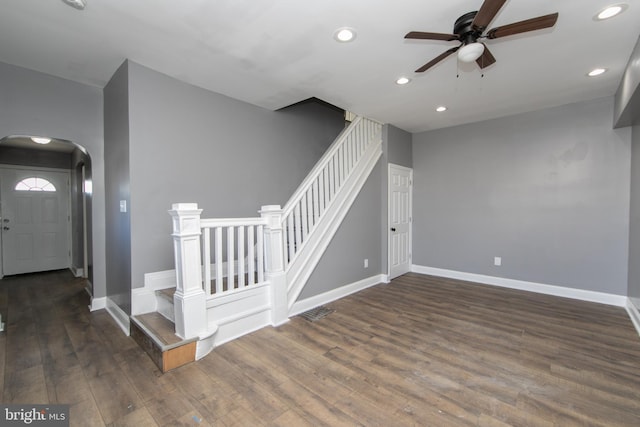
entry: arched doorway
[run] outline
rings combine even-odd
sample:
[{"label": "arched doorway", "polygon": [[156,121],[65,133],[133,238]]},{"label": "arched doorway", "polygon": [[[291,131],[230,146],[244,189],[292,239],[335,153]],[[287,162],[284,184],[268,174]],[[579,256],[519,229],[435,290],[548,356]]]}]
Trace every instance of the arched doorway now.
[{"label": "arched doorway", "polygon": [[[71,141],[52,138],[44,138],[39,140],[30,136],[19,135],[0,138],[0,168],[14,171],[3,176],[20,176],[24,179],[29,179],[29,171],[33,171],[33,177],[37,176],[39,171],[66,171],[68,178],[68,221],[69,225],[68,238],[68,267],[76,276],[88,279],[88,291],[92,292],[93,273],[92,268],[92,178],[91,157],[84,147]],[[0,235],[0,249],[0,278],[3,274],[2,267],[8,258],[2,252],[8,251],[2,239],[12,231],[9,224],[16,219],[3,216],[8,214],[8,209],[0,202],[0,207],[4,207],[4,213],[0,210],[0,218],[2,218],[2,228]],[[5,183],[0,188],[5,188],[4,193],[0,190],[0,201],[9,200],[6,188],[12,188],[13,182]],[[29,187],[29,180],[21,188]],[[12,217],[19,214],[15,212],[11,212]],[[15,173],[19,169],[20,174]]]}]

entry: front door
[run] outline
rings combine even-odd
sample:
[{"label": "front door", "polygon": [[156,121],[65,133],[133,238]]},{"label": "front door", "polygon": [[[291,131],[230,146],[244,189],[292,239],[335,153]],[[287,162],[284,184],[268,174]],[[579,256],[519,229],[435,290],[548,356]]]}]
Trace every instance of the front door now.
[{"label": "front door", "polygon": [[388,217],[389,227],[388,234],[389,280],[411,271],[411,246],[412,224],[411,214],[412,206],[412,169],[396,165],[389,164],[388,183],[388,204],[389,208]]},{"label": "front door", "polygon": [[0,191],[2,227],[2,274],[8,275],[68,268],[70,264],[70,204],[69,173],[65,171],[24,169],[16,167],[0,168]]}]

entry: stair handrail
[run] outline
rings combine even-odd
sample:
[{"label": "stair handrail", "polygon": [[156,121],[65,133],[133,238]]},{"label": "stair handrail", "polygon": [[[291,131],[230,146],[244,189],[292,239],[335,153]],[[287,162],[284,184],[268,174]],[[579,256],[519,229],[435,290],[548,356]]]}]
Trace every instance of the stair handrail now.
[{"label": "stair handrail", "polygon": [[295,260],[322,218],[333,203],[337,195],[372,142],[381,136],[382,124],[372,120],[358,116],[351,123],[336,139],[312,169],[283,208],[281,217],[284,241],[283,243],[285,270],[289,270],[290,266]]},{"label": "stair handrail", "polygon": [[325,167],[329,160],[333,158],[351,132],[355,128],[363,121],[363,117],[357,116],[348,126],[344,128],[338,136],[308,174],[289,199],[282,209],[284,217],[288,216],[302,197],[305,194],[316,179],[319,174]]}]

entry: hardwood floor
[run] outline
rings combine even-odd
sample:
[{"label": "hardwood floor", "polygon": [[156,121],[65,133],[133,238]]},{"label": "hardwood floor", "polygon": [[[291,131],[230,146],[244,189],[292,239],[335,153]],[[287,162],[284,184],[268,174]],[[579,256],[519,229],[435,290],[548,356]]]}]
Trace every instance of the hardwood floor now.
[{"label": "hardwood floor", "polygon": [[596,304],[419,275],[410,274],[327,305],[336,311],[315,323],[296,317],[280,328],[266,328],[219,347],[204,359],[162,375],[146,353],[120,330],[104,310],[89,314],[83,283],[66,271],[0,279],[0,310],[8,323],[6,332],[0,334],[0,401],[7,403],[67,403],[71,405],[71,425],[192,426],[345,426],[640,426],[640,339],[624,309]]}]

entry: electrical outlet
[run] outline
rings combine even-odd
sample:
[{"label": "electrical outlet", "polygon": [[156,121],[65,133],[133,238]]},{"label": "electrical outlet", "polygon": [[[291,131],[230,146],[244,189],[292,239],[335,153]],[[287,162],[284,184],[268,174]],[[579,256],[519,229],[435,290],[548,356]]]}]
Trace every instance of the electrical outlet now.
[{"label": "electrical outlet", "polygon": [[494,257],[494,266],[501,266],[502,262],[502,261],[501,257]]},{"label": "electrical outlet", "polygon": [[127,211],[127,205],[126,200],[120,200],[120,202],[119,209],[121,213],[126,213]]},{"label": "electrical outlet", "polygon": [[364,259],[364,268],[368,268],[368,259]]}]

